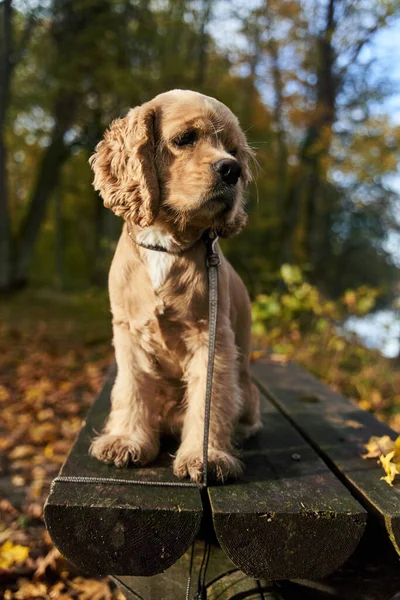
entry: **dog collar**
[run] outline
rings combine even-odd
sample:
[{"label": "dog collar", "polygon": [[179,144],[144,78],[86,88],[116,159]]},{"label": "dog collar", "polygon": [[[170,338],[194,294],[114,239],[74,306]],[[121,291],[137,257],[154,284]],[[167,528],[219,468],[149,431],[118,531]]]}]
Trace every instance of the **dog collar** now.
[{"label": "dog collar", "polygon": [[[175,255],[179,255],[183,254],[193,248],[202,238],[207,240],[210,232],[208,230],[190,245],[178,251],[173,251],[169,250],[163,246],[156,244],[155,245],[151,244],[146,244],[140,243],[133,237],[132,233],[129,228],[129,226],[127,226],[128,235],[132,241],[138,246],[145,249]],[[215,237],[215,233],[210,235]]]}]

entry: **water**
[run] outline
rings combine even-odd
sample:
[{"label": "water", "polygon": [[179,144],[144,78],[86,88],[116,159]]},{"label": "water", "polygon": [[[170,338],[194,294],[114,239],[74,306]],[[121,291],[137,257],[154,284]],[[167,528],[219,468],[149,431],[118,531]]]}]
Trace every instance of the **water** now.
[{"label": "water", "polygon": [[361,339],[365,345],[369,348],[379,349],[385,357],[397,357],[400,353],[400,314],[390,310],[383,310],[368,316],[360,318],[353,317],[347,320],[345,327],[348,331],[355,332]]}]

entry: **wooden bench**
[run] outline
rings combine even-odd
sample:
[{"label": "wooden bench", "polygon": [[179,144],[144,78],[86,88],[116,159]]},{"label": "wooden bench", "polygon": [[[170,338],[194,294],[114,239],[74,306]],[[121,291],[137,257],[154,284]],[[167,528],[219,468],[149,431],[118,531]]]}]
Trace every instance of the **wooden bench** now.
[{"label": "wooden bench", "polygon": [[326,598],[389,600],[400,588],[400,567],[398,560],[400,541],[400,491],[380,480],[383,471],[376,461],[363,459],[364,445],[372,435],[397,437],[395,432],[294,365],[283,365],[262,359],[253,365],[253,375],[262,392],[263,429],[243,446],[245,473],[239,480],[207,489],[147,486],[148,481],[176,481],[171,468],[173,448],[168,441],[155,463],[145,468],[115,469],[88,456],[88,448],[95,431],[100,431],[109,410],[110,392],[115,373],[111,373],[61,471],[63,476],[108,477],[137,481],[140,485],[60,482],[54,485],[45,506],[45,520],[52,540],[66,558],[85,573],[114,576],[128,598],[184,598],[192,544],[196,539],[193,571],[199,568],[204,540],[211,544],[211,555],[207,572],[208,598],[247,598],[256,597],[305,599]]}]

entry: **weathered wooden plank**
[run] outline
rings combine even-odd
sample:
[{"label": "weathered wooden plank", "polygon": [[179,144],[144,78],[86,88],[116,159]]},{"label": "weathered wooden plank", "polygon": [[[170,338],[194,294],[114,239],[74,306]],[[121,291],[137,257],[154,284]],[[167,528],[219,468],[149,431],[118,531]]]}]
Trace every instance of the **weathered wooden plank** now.
[{"label": "weathered wooden plank", "polygon": [[365,528],[366,512],[282,414],[269,401],[263,400],[263,429],[253,438],[247,441],[243,449],[243,457],[246,467],[244,474],[238,481],[208,489],[216,534],[219,542],[233,563],[250,576],[270,580],[278,580],[292,578],[313,578],[321,577],[337,569],[354,551]]},{"label": "weathered wooden plank", "polygon": [[252,370],[256,379],[269,396],[280,409],[296,426],[324,459],[334,470],[368,511],[378,516],[396,550],[400,554],[400,486],[396,483],[393,488],[380,479],[383,474],[381,466],[374,460],[364,460],[361,455],[365,453],[365,444],[372,435],[389,435],[393,440],[398,436],[395,432],[350,401],[335,392],[312,376],[293,364],[282,365],[263,358],[252,366]]},{"label": "weathered wooden plank", "polygon": [[[259,587],[255,580],[247,576],[234,566],[222,550],[216,545],[212,545],[210,549],[210,556],[205,577],[205,585],[207,593],[207,600],[232,600],[232,598],[261,598],[259,588],[260,586],[265,600],[284,600],[272,584],[264,581],[259,582]],[[190,568],[191,550],[187,551],[174,566],[163,573],[150,578],[142,577],[119,577],[115,581],[128,600],[172,600],[185,599]],[[191,600],[196,597],[198,581],[204,554],[204,544],[203,540],[197,540],[195,544],[191,577]]]},{"label": "weathered wooden plank", "polygon": [[282,593],[285,599],[320,600],[324,598],[328,600],[396,600],[400,600],[400,595],[395,595],[400,589],[400,577],[399,558],[384,530],[376,524],[370,523],[362,540],[354,553],[350,558],[340,569],[323,579],[316,581],[295,580],[290,582],[281,582]]},{"label": "weathered wooden plank", "polygon": [[[44,508],[45,521],[53,542],[67,559],[84,572],[94,574],[153,575],[166,569],[178,560],[192,543],[199,529],[203,512],[200,492],[198,488],[158,487],[149,486],[59,482],[54,485]],[[165,449],[156,462],[147,468],[135,468],[131,467],[120,469],[104,464],[89,456],[88,451],[91,439],[102,427],[110,407],[110,392],[114,380],[111,376],[90,412],[85,424],[59,474],[66,476],[108,477],[142,481],[177,481],[172,472],[171,457]]]}]

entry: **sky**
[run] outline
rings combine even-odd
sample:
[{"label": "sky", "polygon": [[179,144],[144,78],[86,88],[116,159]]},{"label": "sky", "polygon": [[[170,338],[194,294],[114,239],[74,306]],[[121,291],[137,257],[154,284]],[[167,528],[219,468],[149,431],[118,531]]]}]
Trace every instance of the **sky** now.
[{"label": "sky", "polygon": [[[400,311],[396,314],[392,311],[380,311],[380,312],[361,319],[350,319],[347,324],[348,328],[357,333],[368,347],[378,347],[384,355],[391,357],[399,356],[400,350]],[[387,74],[393,81],[397,90],[385,103],[380,109],[389,116],[394,125],[400,125],[400,21],[398,20],[389,27],[377,34],[373,45],[368,49],[368,53],[373,53],[380,58],[383,64],[387,65]],[[388,236],[386,248],[393,256],[395,261],[400,265],[400,235],[393,233]],[[390,178],[390,186],[400,195],[400,174]],[[400,224],[400,200],[397,209],[398,220]]]}]

